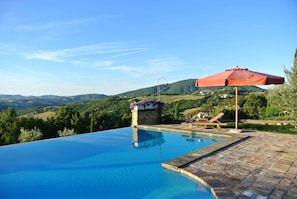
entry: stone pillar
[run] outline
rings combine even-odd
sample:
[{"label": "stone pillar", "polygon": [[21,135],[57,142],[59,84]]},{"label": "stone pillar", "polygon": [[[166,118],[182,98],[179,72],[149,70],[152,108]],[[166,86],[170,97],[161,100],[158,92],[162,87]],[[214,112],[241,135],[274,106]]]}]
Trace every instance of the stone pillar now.
[{"label": "stone pillar", "polygon": [[156,108],[154,109],[145,109],[141,110],[137,109],[133,109],[131,110],[132,114],[132,126],[143,125],[153,125],[160,124],[161,122],[161,108]]},{"label": "stone pillar", "polygon": [[130,104],[130,108],[132,113],[132,126],[135,127],[138,125],[153,125],[160,124],[161,122],[161,114],[164,103],[159,101],[147,100],[139,100],[141,101],[137,101]]}]

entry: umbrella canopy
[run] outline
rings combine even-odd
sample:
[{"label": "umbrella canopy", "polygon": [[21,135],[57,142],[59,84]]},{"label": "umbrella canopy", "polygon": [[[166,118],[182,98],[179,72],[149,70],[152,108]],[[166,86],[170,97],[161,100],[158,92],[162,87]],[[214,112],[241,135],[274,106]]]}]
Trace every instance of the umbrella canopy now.
[{"label": "umbrella canopy", "polygon": [[237,65],[235,68],[226,70],[226,71],[213,75],[200,79],[196,80],[196,87],[201,87],[224,86],[235,86],[236,98],[236,104],[235,123],[235,127],[237,130],[238,116],[238,86],[252,86],[261,85],[278,84],[282,84],[284,81],[284,77],[267,74],[258,72],[251,71],[246,68],[239,68]]}]

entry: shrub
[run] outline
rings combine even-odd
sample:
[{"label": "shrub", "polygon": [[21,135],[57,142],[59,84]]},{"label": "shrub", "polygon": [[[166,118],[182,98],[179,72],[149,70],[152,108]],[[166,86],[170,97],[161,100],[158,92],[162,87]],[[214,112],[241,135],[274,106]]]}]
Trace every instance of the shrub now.
[{"label": "shrub", "polygon": [[59,130],[58,133],[59,136],[62,137],[67,136],[76,135],[76,132],[75,134],[74,129],[67,129],[65,126],[63,131]]},{"label": "shrub", "polygon": [[19,141],[22,142],[28,142],[42,139],[43,135],[39,128],[38,129],[35,125],[34,129],[29,130],[25,129],[22,127],[20,130],[21,133],[20,134],[18,138]]}]

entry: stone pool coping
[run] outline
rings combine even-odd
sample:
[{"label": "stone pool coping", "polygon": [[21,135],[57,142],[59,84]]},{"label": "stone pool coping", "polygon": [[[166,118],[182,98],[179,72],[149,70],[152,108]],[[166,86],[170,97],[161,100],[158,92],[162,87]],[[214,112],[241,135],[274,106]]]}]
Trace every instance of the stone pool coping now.
[{"label": "stone pool coping", "polygon": [[243,198],[255,198],[259,199],[270,198],[297,198],[297,136],[274,133],[255,131],[243,131],[240,133],[235,133],[229,129],[223,129],[217,130],[211,129],[195,128],[189,129],[181,125],[141,125],[137,128],[162,131],[168,131],[178,133],[202,134],[210,136],[221,136],[227,138],[220,142],[216,143],[212,145],[166,162],[161,165],[165,168],[174,170],[192,178],[197,181],[209,187],[216,198],[224,199]]}]

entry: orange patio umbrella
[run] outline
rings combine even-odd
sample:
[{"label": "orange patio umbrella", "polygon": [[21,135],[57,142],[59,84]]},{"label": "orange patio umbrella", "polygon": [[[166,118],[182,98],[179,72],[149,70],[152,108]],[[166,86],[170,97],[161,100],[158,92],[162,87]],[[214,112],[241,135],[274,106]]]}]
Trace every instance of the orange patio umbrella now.
[{"label": "orange patio umbrella", "polygon": [[250,86],[263,85],[276,84],[280,84],[284,83],[284,77],[267,74],[258,72],[251,71],[246,68],[240,68],[236,65],[233,69],[229,69],[217,74],[213,75],[200,79],[196,80],[196,87],[201,87],[224,86],[234,86],[235,88],[235,102],[236,106],[235,117],[235,128],[237,131],[238,127],[238,86]]}]

